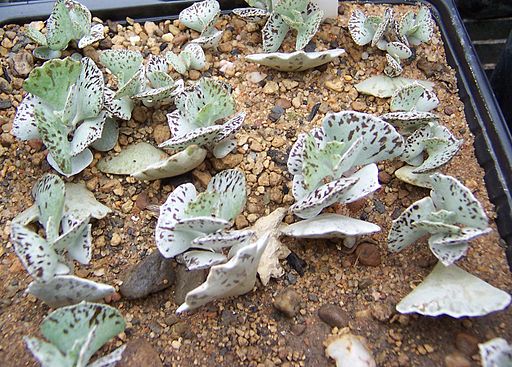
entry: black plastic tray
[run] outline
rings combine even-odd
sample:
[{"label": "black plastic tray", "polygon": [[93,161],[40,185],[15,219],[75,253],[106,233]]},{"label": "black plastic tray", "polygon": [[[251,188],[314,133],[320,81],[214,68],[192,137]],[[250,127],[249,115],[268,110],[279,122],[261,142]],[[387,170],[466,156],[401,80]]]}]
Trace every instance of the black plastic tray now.
[{"label": "black plastic tray", "polygon": [[[447,61],[457,72],[459,95],[464,104],[468,124],[475,138],[475,147],[477,159],[485,172],[485,180],[489,197],[496,207],[498,228],[501,236],[506,241],[506,252],[509,265],[512,270],[512,195],[510,191],[512,187],[512,138],[491,89],[453,0],[422,0],[418,1],[404,0],[366,0],[361,2],[401,4],[413,4],[422,3],[430,7],[440,27],[446,51]],[[122,21],[127,17],[140,20],[175,18],[180,11],[189,5],[194,1],[150,0],[119,0],[108,2],[101,0],[82,0],[81,2],[89,8],[93,15],[105,20]],[[28,3],[0,4],[0,25],[11,23],[23,24],[33,20],[43,20],[47,18],[53,5],[53,1],[42,0]],[[243,0],[220,0],[221,9],[228,10],[246,5]]]}]

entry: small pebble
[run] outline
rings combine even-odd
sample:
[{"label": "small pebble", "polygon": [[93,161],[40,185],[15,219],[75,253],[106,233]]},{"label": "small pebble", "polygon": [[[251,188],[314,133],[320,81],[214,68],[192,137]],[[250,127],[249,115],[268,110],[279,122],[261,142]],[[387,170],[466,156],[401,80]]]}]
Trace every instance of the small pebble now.
[{"label": "small pebble", "polygon": [[327,304],[319,307],[318,314],[319,318],[327,324],[332,327],[336,327],[341,328],[347,326],[350,318],[348,313],[339,306],[332,304]]},{"label": "small pebble", "polygon": [[377,246],[373,244],[369,243],[360,243],[357,247],[355,252],[359,262],[363,265],[376,267],[381,264],[381,258],[379,250]]},{"label": "small pebble", "polygon": [[284,113],[285,112],[284,108],[278,105],[277,105],[272,108],[270,113],[268,116],[269,120],[273,122],[277,122]]},{"label": "small pebble", "polygon": [[463,332],[461,332],[456,335],[455,342],[456,348],[466,356],[471,356],[478,353],[478,346],[479,340],[474,336]]},{"label": "small pebble", "polygon": [[300,297],[298,293],[291,288],[287,288],[276,296],[273,304],[275,308],[286,316],[290,318],[294,317],[297,313],[299,309]]}]

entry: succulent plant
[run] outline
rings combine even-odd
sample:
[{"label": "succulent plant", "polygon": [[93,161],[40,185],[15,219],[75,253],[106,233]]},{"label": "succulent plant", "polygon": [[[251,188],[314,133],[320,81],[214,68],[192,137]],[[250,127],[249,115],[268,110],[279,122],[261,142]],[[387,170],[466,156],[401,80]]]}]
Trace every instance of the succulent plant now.
[{"label": "succulent plant", "polygon": [[410,44],[417,45],[421,42],[428,42],[432,36],[433,30],[433,21],[429,9],[422,6],[417,16],[412,12],[407,13],[399,23],[393,18],[393,12],[391,8],[387,8],[382,17],[376,16],[366,16],[361,10],[355,10],[351,15],[349,22],[349,31],[353,39],[357,45],[362,46],[369,44],[373,47],[377,47],[382,50],[387,52],[386,57],[387,65],[383,72],[388,76],[393,78],[399,76],[403,70],[399,60],[409,59],[412,55]]},{"label": "succulent plant", "polygon": [[426,6],[421,6],[417,14],[411,11],[405,14],[396,26],[398,35],[405,44],[418,45],[423,42],[424,43],[429,42],[433,34],[434,28],[434,21],[430,11]]},{"label": "succulent plant", "polygon": [[[348,203],[358,200],[379,188],[377,167],[374,163],[382,160],[389,159],[401,154],[402,150],[403,140],[393,127],[382,120],[368,114],[351,111],[345,111],[338,113],[329,114],[323,119],[322,128],[313,130],[310,134],[300,134],[297,140],[291,149],[288,161],[288,170],[294,175],[292,192],[297,202],[289,208],[291,212],[302,218],[311,218],[319,214],[324,208],[337,202],[342,203]],[[354,172],[355,167],[363,167]]]},{"label": "succulent plant", "polygon": [[505,339],[501,338],[494,338],[484,343],[478,344],[483,367],[508,367],[512,365],[512,347]]},{"label": "succulent plant", "polygon": [[215,158],[223,158],[236,147],[235,133],[240,129],[245,118],[245,113],[239,113],[221,125],[215,123],[233,114],[236,107],[234,100],[225,84],[209,79],[202,79],[193,89],[179,94],[175,98],[176,110],[167,115],[168,121],[173,137],[159,145],[172,150],[181,150],[191,145],[195,145],[212,150]]},{"label": "succulent plant", "polygon": [[79,304],[58,309],[49,314],[42,322],[40,328],[41,333],[47,341],[32,337],[24,337],[25,342],[36,359],[41,363],[42,367],[104,367],[113,366],[122,356],[125,346],[121,346],[109,354],[89,364],[91,358],[105,343],[125,329],[125,322],[118,310],[107,305],[83,302]]},{"label": "succulent plant", "polygon": [[34,56],[43,59],[59,58],[62,50],[66,49],[70,41],[77,41],[78,48],[83,48],[95,42],[104,38],[103,25],[101,24],[92,25],[90,12],[84,5],[72,0],[56,0],[51,14],[46,23],[47,31],[46,35],[35,29],[29,26],[26,30],[26,36],[41,46],[34,50]]},{"label": "succulent plant", "polygon": [[264,52],[269,53],[277,51],[291,28],[297,31],[296,43],[295,47],[297,51],[302,50],[309,42],[318,30],[324,14],[317,4],[309,0],[302,0],[298,1],[288,0],[283,0],[274,4],[272,1],[247,1],[252,8],[235,9],[234,13],[247,20],[257,20],[263,18],[268,18],[262,31],[263,47]]},{"label": "succulent plant", "polygon": [[184,256],[184,262],[191,268],[203,268],[219,262],[224,262],[228,259],[219,250],[240,242],[245,243],[253,234],[246,231],[231,233],[217,232],[231,227],[234,218],[241,212],[246,200],[246,189],[244,175],[238,170],[225,170],[213,177],[204,192],[197,194],[195,187],[189,183],[178,186],[169,196],[165,203],[161,206],[155,234],[157,246],[163,256],[169,258],[182,254],[190,249],[197,249],[191,254]]},{"label": "succulent plant", "polygon": [[269,239],[269,235],[264,235],[255,242],[251,243],[242,243],[238,246],[232,248],[229,255],[229,261],[223,264],[215,265],[211,267],[209,274],[205,282],[198,287],[187,293],[184,303],[175,311],[179,313],[195,309],[207,303],[217,299],[241,295],[251,291],[254,287],[256,280],[257,272],[261,257],[267,245]]},{"label": "succulent plant", "polygon": [[317,52],[310,52],[298,51],[291,53],[267,53],[246,55],[246,60],[272,68],[281,71],[291,72],[302,71],[316,67],[327,63],[345,53],[344,49],[334,49],[330,50]]},{"label": "succulent plant", "polygon": [[467,253],[468,241],[492,231],[488,226],[488,220],[482,207],[471,191],[454,178],[438,173],[431,176],[432,189],[430,197],[426,197],[412,204],[394,221],[388,236],[388,247],[390,251],[397,252],[415,243],[423,236],[430,235],[428,242],[432,253],[445,265],[450,265]]},{"label": "succulent plant", "polygon": [[141,142],[126,147],[116,156],[102,158],[98,163],[97,167],[101,172],[113,174],[125,175],[129,175],[141,180],[154,180],[176,176],[190,171],[200,165],[204,160],[207,154],[206,150],[201,148],[196,145],[191,145],[176,154],[169,156],[163,151],[145,142]]},{"label": "succulent plant", "polygon": [[455,318],[481,316],[506,308],[510,303],[511,297],[508,293],[494,287],[475,276],[454,265],[444,266],[440,261],[428,276],[409,294],[397,304],[396,309],[401,313],[417,313],[429,316],[437,316],[445,314]]},{"label": "succulent plant", "polygon": [[[88,264],[91,259],[92,250],[91,227],[89,220],[92,213],[102,213],[103,208],[86,197],[80,205],[90,204],[81,216],[76,214],[76,207],[70,210],[70,204],[66,205],[66,188],[63,181],[58,176],[51,174],[47,174],[38,181],[33,190],[35,205],[14,219],[11,225],[11,233],[10,238],[16,253],[27,270],[34,280],[29,286],[28,291],[53,307],[79,302],[83,300],[97,300],[113,292],[113,288],[107,285],[84,280],[68,274],[73,271],[73,259],[82,264]],[[38,233],[29,228],[28,224],[37,220],[44,230],[46,238],[41,237]]]},{"label": "succulent plant", "polygon": [[180,22],[186,26],[200,33],[201,36],[191,41],[192,43],[196,43],[205,48],[217,46],[221,38],[223,32],[216,29],[215,24],[220,14],[220,6],[217,0],[206,0],[202,1],[196,2],[189,7],[180,12],[179,17]]},{"label": "succulent plant", "polygon": [[151,107],[158,103],[169,103],[173,98],[184,90],[184,84],[182,79],[175,81],[167,74],[168,67],[166,59],[162,57],[151,55],[144,70],[144,81],[142,87],[139,92],[131,97],[134,100],[139,100],[146,106]]},{"label": "succulent plant", "polygon": [[167,61],[174,69],[176,71],[181,74],[185,74],[187,71],[192,69],[197,70],[202,70],[206,64],[206,60],[204,52],[200,45],[196,43],[190,43],[186,45],[179,55],[177,55],[171,51],[168,51],[165,56]]},{"label": "succulent plant", "polygon": [[[406,139],[403,152],[400,159],[404,161],[410,165],[415,167],[412,171],[413,174],[419,174],[428,172],[438,168],[447,163],[459,150],[464,140],[456,139],[447,128],[436,123],[430,123],[418,129]],[[424,152],[428,153],[428,158],[424,159]]]},{"label": "succulent plant", "polygon": [[306,0],[295,1],[291,0],[284,0],[274,5],[274,8],[262,30],[263,48],[264,52],[275,52],[279,48],[290,29],[296,30],[297,34],[295,47],[297,51],[303,49],[313,37],[317,31],[323,18],[323,13],[316,3]]},{"label": "succulent plant", "polygon": [[[93,157],[89,146],[94,146],[100,149],[110,150],[117,142],[117,124],[104,109],[104,83],[102,73],[90,58],[83,58],[80,63],[67,58],[63,60],[51,60],[46,62],[40,67],[34,69],[24,83],[24,88],[28,93],[19,106],[13,123],[12,134],[21,140],[27,140],[40,138],[49,150],[48,161],[52,167],[60,173],[69,176],[73,175],[81,171],[92,162]],[[72,139],[67,138],[72,133]]]}]

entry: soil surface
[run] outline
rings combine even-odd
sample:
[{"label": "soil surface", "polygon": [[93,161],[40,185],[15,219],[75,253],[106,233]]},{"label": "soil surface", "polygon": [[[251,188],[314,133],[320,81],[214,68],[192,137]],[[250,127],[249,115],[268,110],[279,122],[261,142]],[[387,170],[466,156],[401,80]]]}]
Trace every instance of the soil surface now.
[{"label": "soil surface", "polygon": [[[136,338],[144,338],[154,346],[165,366],[331,366],[335,364],[325,356],[324,340],[344,328],[365,338],[379,366],[445,366],[455,366],[480,366],[475,344],[499,336],[512,340],[512,314],[509,310],[478,318],[427,317],[396,314],[395,305],[430,272],[436,261],[424,241],[398,254],[388,254],[386,238],[392,219],[415,200],[428,195],[428,191],[402,183],[392,173],[403,164],[396,160],[379,164],[382,188],[363,200],[347,207],[334,208],[338,212],[378,224],[383,230],[370,238],[376,245],[370,253],[345,254],[337,241],[314,241],[284,240],[290,249],[307,264],[302,276],[284,260],[285,275],[241,297],[212,303],[192,313],[175,316],[174,286],[141,300],[129,301],[115,296],[111,304],[119,309],[127,321],[126,331],[106,346],[104,352]],[[299,133],[319,125],[328,111],[355,110],[379,115],[389,111],[389,100],[360,95],[353,85],[384,70],[385,54],[378,49],[356,46],[348,33],[347,25],[351,10],[361,8],[368,13],[381,14],[383,7],[343,4],[338,19],[324,23],[306,51],[342,47],[347,54],[329,64],[302,73],[282,73],[244,61],[244,55],[261,52],[261,24],[249,23],[235,17],[223,16],[216,27],[225,31],[217,51],[207,50],[208,69],[202,72],[191,71],[187,79],[209,76],[226,81],[233,87],[238,109],[247,112],[246,122],[238,137],[238,148],[221,161],[210,157],[196,170],[180,177],[152,182],[141,182],[129,177],[106,175],[94,168],[101,157],[114,154],[130,143],[144,141],[157,145],[170,136],[165,115],[173,109],[168,105],[152,109],[136,107],[132,120],[122,123],[119,143],[110,153],[96,153],[92,165],[69,181],[84,182],[99,200],[113,209],[113,213],[93,223],[94,251],[91,265],[78,267],[77,275],[119,287],[124,271],[156,249],[154,238],[156,215],[151,208],[164,202],[170,192],[179,184],[192,181],[200,191],[204,189],[210,177],[222,169],[237,168],[246,173],[249,195],[245,211],[236,220],[236,228],[243,228],[276,208],[292,204],[290,175],[286,169],[287,153]],[[8,242],[11,218],[32,204],[30,191],[36,180],[51,170],[45,159],[47,153],[40,141],[20,142],[10,134],[15,111],[23,96],[22,82],[34,64],[30,52],[35,47],[23,34],[24,26],[9,25],[0,30],[0,102],[0,155],[2,163],[0,170],[0,366],[37,366],[22,339],[26,335],[37,336],[40,322],[51,310],[37,299],[24,293],[30,279]],[[483,173],[474,156],[473,138],[464,118],[464,107],[458,95],[455,71],[447,65],[441,37],[437,31],[430,43],[417,47],[415,59],[404,66],[403,76],[433,81],[440,104],[435,111],[456,136],[465,140],[462,149],[442,171],[457,178],[474,192],[493,222],[495,215],[484,186]],[[144,55],[161,54],[170,49],[176,52],[197,34],[174,21],[140,24],[128,19],[126,26],[105,21],[109,33],[104,40],[82,51],[98,63],[98,49],[125,48],[142,51]],[[468,254],[458,265],[509,293],[512,289],[512,282],[496,227],[492,233],[472,242]],[[287,317],[273,306],[274,299],[286,288],[296,291],[298,308],[292,317]],[[318,317],[320,307],[331,304],[341,306],[334,311],[341,327],[332,328]],[[282,106],[284,112],[275,123],[268,116],[274,106]],[[281,50],[292,51],[296,37],[288,36]],[[399,6],[394,12],[403,13],[411,7]],[[295,219],[288,215],[285,220],[290,223]]]}]

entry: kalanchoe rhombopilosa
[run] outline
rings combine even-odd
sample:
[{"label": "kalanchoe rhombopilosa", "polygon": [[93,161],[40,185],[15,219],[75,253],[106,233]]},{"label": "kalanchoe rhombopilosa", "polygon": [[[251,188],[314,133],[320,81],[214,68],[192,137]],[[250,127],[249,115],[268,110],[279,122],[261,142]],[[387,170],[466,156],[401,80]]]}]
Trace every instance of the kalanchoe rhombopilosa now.
[{"label": "kalanchoe rhombopilosa", "polygon": [[83,48],[94,43],[104,38],[103,25],[99,24],[93,25],[91,21],[91,13],[84,5],[72,0],[56,0],[51,14],[46,23],[47,32],[44,34],[31,26],[27,26],[26,31],[26,36],[41,46],[34,50],[34,56],[43,59],[51,59],[61,57],[61,51],[66,49],[70,41],[76,41],[79,48]]}]

